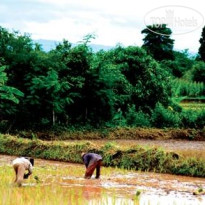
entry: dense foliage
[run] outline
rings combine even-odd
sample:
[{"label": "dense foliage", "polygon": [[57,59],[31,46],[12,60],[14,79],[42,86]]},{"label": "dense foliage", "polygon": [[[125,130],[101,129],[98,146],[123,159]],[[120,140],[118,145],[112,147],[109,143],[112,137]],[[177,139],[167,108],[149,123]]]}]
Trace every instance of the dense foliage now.
[{"label": "dense foliage", "polygon": [[198,50],[200,60],[201,60],[205,61],[205,25],[202,30],[202,32],[200,40],[199,39],[200,44],[199,51]]},{"label": "dense foliage", "polygon": [[170,36],[172,33],[171,29],[166,26],[168,25],[165,24],[157,25],[153,24],[155,25],[150,25],[146,28],[140,33],[145,34],[145,38],[143,40],[144,42],[142,47],[146,49],[150,55],[151,54],[153,57],[153,58],[159,61],[167,59],[168,60],[172,60],[174,59],[173,50],[174,40],[170,38]]},{"label": "dense foliage", "polygon": [[[119,45],[108,51],[101,51],[94,53],[89,45],[91,36],[88,35],[82,42],[74,46],[66,40],[56,46],[56,48],[47,53],[42,50],[40,45],[33,43],[32,39],[27,35],[22,35],[17,32],[10,32],[0,26],[0,121],[0,131],[7,131],[17,129],[49,129],[53,126],[69,127],[72,126],[91,126],[96,127],[107,126],[172,127],[179,127],[188,126],[183,122],[186,122],[188,117],[176,103],[171,99],[183,96],[204,96],[204,80],[203,75],[205,66],[203,62],[195,62],[194,58],[190,57],[187,50],[181,52],[177,51],[173,51],[173,41],[169,36],[165,36],[150,32],[148,28],[141,32],[146,34],[144,48],[134,46],[124,47]],[[171,30],[164,25],[159,32],[171,35]],[[204,123],[204,112],[193,118],[196,120],[200,118]],[[191,126],[203,128],[203,124],[195,122]],[[162,51],[154,49],[164,49]]]},{"label": "dense foliage", "polygon": [[17,89],[13,87],[7,86],[6,83],[8,79],[6,73],[4,72],[5,68],[6,67],[0,67],[0,99],[2,102],[3,105],[3,100],[9,100],[15,103],[19,103],[19,101],[18,97],[23,97],[23,93],[21,92]]}]

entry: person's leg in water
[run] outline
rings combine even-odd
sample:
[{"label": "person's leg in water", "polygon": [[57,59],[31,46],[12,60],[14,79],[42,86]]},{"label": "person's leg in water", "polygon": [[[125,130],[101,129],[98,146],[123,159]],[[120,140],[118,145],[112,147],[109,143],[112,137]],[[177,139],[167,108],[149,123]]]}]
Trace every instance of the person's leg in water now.
[{"label": "person's leg in water", "polygon": [[14,183],[16,183],[17,179],[18,166],[20,165],[16,164],[13,166],[15,173],[15,179]]},{"label": "person's leg in water", "polygon": [[86,170],[86,172],[84,178],[89,179],[91,178],[93,173],[96,168],[98,162],[96,162],[92,163],[90,166],[89,164]]},{"label": "person's leg in water", "polygon": [[100,160],[97,162],[96,171],[96,179],[99,179],[100,177],[100,171],[102,163],[102,160]]},{"label": "person's leg in water", "polygon": [[22,182],[24,178],[25,168],[26,167],[22,164],[18,166],[17,173],[17,177],[16,182],[18,186],[22,186]]}]

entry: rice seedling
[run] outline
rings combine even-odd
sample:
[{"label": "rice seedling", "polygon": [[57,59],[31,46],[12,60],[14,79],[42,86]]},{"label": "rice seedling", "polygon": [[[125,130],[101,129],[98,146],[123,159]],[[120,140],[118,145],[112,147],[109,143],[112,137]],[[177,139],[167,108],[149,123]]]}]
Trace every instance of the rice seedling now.
[{"label": "rice seedling", "polygon": [[[41,205],[74,204],[84,205],[91,204],[93,205],[98,204],[104,204],[108,201],[108,204],[132,204],[129,199],[123,198],[119,198],[112,194],[107,194],[103,188],[97,185],[101,181],[93,180],[85,181],[82,177],[84,174],[84,167],[79,165],[72,166],[64,164],[46,165],[38,165],[38,163],[34,169],[33,177],[32,175],[28,180],[24,180],[23,186],[19,187],[15,186],[13,182],[14,178],[14,172],[11,166],[0,166],[0,173],[1,177],[0,188],[0,204],[5,205],[22,205],[26,204],[31,205]],[[103,168],[103,174],[108,177],[114,171],[109,168]],[[125,171],[118,169],[113,169],[118,172],[122,173]]]},{"label": "rice seedling", "polygon": [[[0,185],[0,204],[3,205],[28,205],[57,205],[62,204],[81,205],[127,205],[152,204],[152,200],[146,195],[147,190],[142,187],[147,186],[149,191],[149,186],[157,188],[153,196],[160,195],[161,191],[168,186],[172,187],[172,183],[177,181],[179,184],[185,180],[195,180],[194,178],[185,178],[178,176],[176,181],[176,176],[170,175],[164,175],[149,173],[137,172],[133,170],[126,170],[115,167],[114,168],[108,167],[102,167],[102,172],[101,179],[97,180],[93,178],[89,180],[83,178],[85,170],[84,164],[73,164],[62,162],[36,159],[35,165],[32,176],[23,182],[23,187],[18,187],[13,184],[14,176],[14,171],[12,167],[7,164],[14,158],[6,156],[4,160],[8,163],[3,162],[4,156],[1,155],[0,168],[0,174],[1,178]],[[199,187],[198,191],[203,198],[202,192],[203,194],[204,180],[202,179],[197,179],[192,183],[195,184],[195,190]],[[159,205],[162,204],[160,197],[155,199]],[[183,190],[188,188],[186,184],[191,181],[187,181],[182,189]],[[182,199],[186,201],[184,204],[189,204],[189,200]],[[194,198],[193,191],[189,189],[189,191]],[[203,201],[198,203],[203,205]],[[166,183],[161,184],[162,180]],[[182,168],[186,169],[186,165]],[[166,201],[166,197],[162,200]],[[151,197],[153,195],[147,195]]]}]

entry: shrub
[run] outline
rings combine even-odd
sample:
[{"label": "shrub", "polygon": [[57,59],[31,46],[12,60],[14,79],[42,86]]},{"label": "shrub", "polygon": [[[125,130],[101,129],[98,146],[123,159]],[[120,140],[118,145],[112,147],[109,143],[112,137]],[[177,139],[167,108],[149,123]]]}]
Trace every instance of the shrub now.
[{"label": "shrub", "polygon": [[181,118],[183,127],[188,128],[203,128],[205,125],[205,110],[184,110],[181,114]]},{"label": "shrub", "polygon": [[152,122],[154,126],[159,128],[172,127],[179,127],[181,123],[181,121],[178,113],[174,111],[172,107],[168,107],[168,109],[167,109],[162,105],[159,103],[158,103],[155,108],[152,112],[152,117],[151,115]]},{"label": "shrub", "polygon": [[202,62],[198,62],[194,65],[193,70],[193,74],[192,72],[193,76],[193,80],[198,82],[202,82],[205,83],[205,63],[201,61]]},{"label": "shrub", "polygon": [[127,125],[129,126],[142,127],[150,127],[151,125],[149,118],[149,115],[144,113],[140,110],[141,111],[136,112],[135,106],[133,104],[128,110],[128,112],[126,114]]},{"label": "shrub", "polygon": [[203,82],[194,82],[181,79],[176,79],[172,81],[172,92],[174,97],[184,96],[193,97],[203,96],[205,93],[205,87]]},{"label": "shrub", "polygon": [[197,119],[198,116],[196,111],[190,110],[184,110],[181,114],[181,118],[183,127],[188,128],[194,128],[196,127]]},{"label": "shrub", "polygon": [[199,113],[197,117],[197,123],[196,123],[198,128],[204,128],[205,126],[205,110],[201,110],[203,111],[199,111]]}]

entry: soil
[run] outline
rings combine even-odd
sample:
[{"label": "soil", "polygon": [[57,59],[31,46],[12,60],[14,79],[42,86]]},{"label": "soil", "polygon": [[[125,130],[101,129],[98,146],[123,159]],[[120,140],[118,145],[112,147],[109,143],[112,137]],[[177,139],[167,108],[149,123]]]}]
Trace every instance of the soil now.
[{"label": "soil", "polygon": [[[174,205],[201,205],[205,204],[205,195],[194,195],[194,192],[200,188],[205,189],[205,178],[196,178],[192,177],[178,176],[166,174],[161,174],[141,172],[131,171],[126,171],[125,173],[113,171],[108,175],[103,175],[103,170],[105,173],[107,168],[103,167],[102,172],[101,179],[97,180],[93,178],[89,180],[83,179],[82,176],[77,177],[72,175],[72,173],[68,176],[57,176],[61,178],[59,184],[64,188],[70,188],[74,189],[77,194],[80,189],[86,201],[87,199],[90,203],[88,204],[93,204],[94,201],[97,201],[103,197],[103,192],[111,196],[115,194],[116,198],[115,200],[115,204],[135,204],[134,198],[136,197],[136,192],[140,193],[139,194],[139,204],[142,205],[153,205],[157,204],[170,205],[176,204]],[[74,164],[62,162],[46,160],[36,159],[35,166],[40,168],[44,168],[47,166],[57,167],[61,167],[61,169],[66,169],[69,165],[76,169],[85,165],[78,164]],[[15,156],[0,155],[0,166],[9,165]],[[29,185],[24,184],[25,187]],[[45,185],[48,186],[49,182]]]}]

